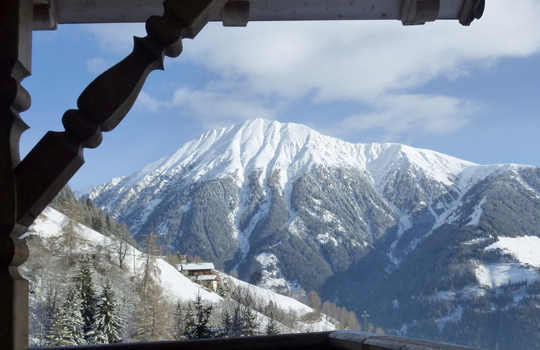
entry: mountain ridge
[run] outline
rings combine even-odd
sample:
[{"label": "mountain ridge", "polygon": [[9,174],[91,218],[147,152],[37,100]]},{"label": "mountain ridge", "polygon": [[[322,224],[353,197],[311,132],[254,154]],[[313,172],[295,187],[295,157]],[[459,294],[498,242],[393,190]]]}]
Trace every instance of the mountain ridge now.
[{"label": "mountain ridge", "polygon": [[[287,294],[299,288],[318,291],[324,299],[338,302],[359,312],[376,304],[389,315],[398,312],[400,325],[385,316],[379,316],[379,320],[398,330],[405,324],[414,329],[414,322],[404,312],[417,313],[417,299],[451,288],[478,291],[476,297],[485,297],[502,286],[482,287],[479,266],[504,266],[504,256],[486,248],[502,237],[539,236],[540,218],[540,167],[511,164],[480,165],[436,152],[397,144],[353,144],[317,133],[305,126],[258,119],[234,126],[211,131],[188,143],[172,155],[150,165],[139,172],[96,188],[89,196],[94,202],[130,227],[138,237],[153,231],[161,235],[162,244],[172,250],[199,255],[228,271],[237,270],[241,279]],[[398,311],[388,306],[402,297],[386,289],[410,293]],[[435,253],[448,260],[441,263],[429,255]]]},{"label": "mountain ridge", "polygon": [[[202,164],[195,166],[196,172],[190,172],[193,178],[199,180],[205,173],[205,168],[211,167],[214,171],[206,179],[240,170],[240,178],[246,178],[242,174],[260,168],[286,167],[292,165],[298,173],[302,173],[301,168],[315,164],[330,166],[352,166],[375,174],[386,168],[385,159],[397,157],[399,153],[417,158],[417,164],[433,172],[433,168],[426,160],[435,161],[441,159],[438,163],[447,164],[456,169],[448,169],[449,173],[459,172],[466,166],[472,166],[476,164],[437,152],[423,149],[419,149],[395,143],[351,143],[335,138],[323,135],[301,124],[283,123],[261,119],[255,119],[234,126],[212,130],[189,142],[172,154],[146,166],[140,171],[128,176],[132,180],[125,185],[132,185],[154,171],[171,171],[197,159]],[[225,144],[230,144],[223,153],[215,144],[219,142],[219,146]],[[379,157],[384,152],[394,153],[389,157]],[[124,177],[113,179],[113,181],[121,181]],[[216,162],[223,163],[229,161],[224,167]],[[315,150],[323,154],[315,156]],[[438,174],[443,182],[444,175]],[[330,152],[332,148],[338,151]]]},{"label": "mountain ridge", "polygon": [[[492,165],[480,165],[437,152],[394,143],[353,144],[321,134],[301,124],[283,123],[261,119],[255,119],[243,123],[210,131],[187,143],[171,155],[148,165],[138,172],[126,177],[113,179],[110,183],[98,186],[89,194],[89,198],[96,201],[103,209],[111,211],[114,217],[120,218],[134,212],[133,201],[144,190],[152,188],[150,196],[143,210],[139,210],[137,219],[126,220],[137,235],[152,211],[161,204],[168,192],[165,188],[177,186],[179,182],[185,184],[229,178],[240,190],[236,200],[233,227],[242,226],[241,219],[246,212],[246,188],[257,187],[266,195],[272,191],[267,185],[270,181],[276,184],[275,189],[285,202],[286,206],[291,206],[292,185],[305,174],[317,168],[329,168],[351,169],[371,184],[376,192],[372,196],[380,196],[396,215],[398,237],[411,227],[409,215],[425,207],[436,218],[429,234],[453,217],[463,197],[471,187],[485,179],[515,168],[526,168],[530,166],[512,164]],[[234,229],[233,235],[238,239],[241,250],[245,253],[248,235]],[[397,193],[398,186],[408,186],[409,192]],[[294,210],[290,210],[289,227],[294,221]],[[427,203],[435,198],[442,197],[437,203]],[[253,174],[257,174],[257,184],[252,183]],[[190,202],[186,201],[182,207],[186,210]],[[392,256],[394,263],[400,260]],[[395,240],[392,250],[398,244]],[[122,194],[119,199],[115,193]]]}]

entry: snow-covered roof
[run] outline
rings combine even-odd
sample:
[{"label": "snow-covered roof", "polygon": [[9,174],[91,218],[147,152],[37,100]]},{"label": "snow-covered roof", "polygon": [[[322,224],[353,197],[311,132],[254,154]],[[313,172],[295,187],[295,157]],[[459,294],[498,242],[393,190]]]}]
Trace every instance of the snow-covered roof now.
[{"label": "snow-covered roof", "polygon": [[204,280],[216,280],[217,278],[217,276],[215,275],[202,275],[197,277],[197,280],[201,281]]},{"label": "snow-covered roof", "polygon": [[207,263],[194,263],[182,264],[180,265],[181,269],[181,270],[190,271],[205,270],[209,270],[214,269],[214,265],[215,264],[206,262]]}]

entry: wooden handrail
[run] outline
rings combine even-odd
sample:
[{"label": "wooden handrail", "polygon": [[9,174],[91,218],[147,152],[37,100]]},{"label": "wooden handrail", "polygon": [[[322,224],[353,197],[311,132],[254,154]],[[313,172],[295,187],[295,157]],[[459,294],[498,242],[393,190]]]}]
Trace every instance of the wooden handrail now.
[{"label": "wooden handrail", "polygon": [[[466,347],[450,344],[384,335],[363,332],[349,331],[328,332],[293,334],[266,336],[196,340],[143,343],[129,343],[72,347],[48,347],[47,350],[166,350],[204,350],[208,349],[219,350],[268,350],[272,349],[305,350],[398,350],[473,350],[477,348]],[[41,350],[35,347],[28,350]]]},{"label": "wooden handrail", "polygon": [[336,331],[329,334],[328,349],[361,350],[422,350],[472,350],[477,348],[467,347],[451,344],[399,337],[388,335],[382,335],[364,332],[348,331]]},{"label": "wooden handrail", "polygon": [[[300,350],[307,349],[317,350],[328,349],[329,332],[321,332],[319,333],[313,333],[291,334],[268,336],[259,336],[235,338],[227,338],[175,341],[144,343],[131,343],[113,344],[97,346],[61,347],[54,347],[40,348],[40,350],[94,350],[98,349],[107,350],[202,350],[210,349],[229,350],[255,349],[259,350],[282,349]],[[38,348],[28,349],[31,350],[38,350]]]}]

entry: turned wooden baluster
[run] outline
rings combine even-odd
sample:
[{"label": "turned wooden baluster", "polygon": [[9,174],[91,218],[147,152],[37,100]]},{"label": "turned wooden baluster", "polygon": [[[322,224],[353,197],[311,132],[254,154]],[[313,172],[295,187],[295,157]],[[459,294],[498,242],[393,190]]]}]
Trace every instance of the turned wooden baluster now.
[{"label": "turned wooden baluster", "polygon": [[28,248],[19,238],[68,181],[84,163],[83,148],[96,148],[102,142],[102,132],[114,129],[126,115],[135,101],[148,74],[154,70],[163,68],[163,56],[177,57],[182,51],[181,38],[193,38],[206,24],[210,15],[221,8],[227,0],[167,0],[164,4],[165,12],[162,17],[153,16],[146,22],[147,38],[135,38],[134,50],[125,59],[101,75],[84,90],[77,102],[78,109],[66,111],[62,119],[65,132],[48,132],[21,162],[19,155],[19,137],[27,127],[18,114],[30,107],[30,96],[20,83],[30,72],[32,21],[32,0],[0,0],[0,209],[0,317],[2,321],[0,329],[0,349],[13,350],[25,350],[28,340],[28,283],[19,275],[18,268],[28,257]]},{"label": "turned wooden baluster", "polygon": [[17,222],[16,210],[17,204],[16,181],[14,169],[20,161],[19,152],[19,140],[22,132],[28,128],[18,114],[30,107],[30,95],[21,85],[21,81],[30,74],[31,66],[32,13],[33,5],[32,0],[0,0],[0,7],[0,317],[1,321],[0,334],[0,349],[13,350],[20,350],[26,347],[28,339],[28,282],[19,275],[18,267],[28,258],[28,249],[24,242],[18,238],[27,230]]}]

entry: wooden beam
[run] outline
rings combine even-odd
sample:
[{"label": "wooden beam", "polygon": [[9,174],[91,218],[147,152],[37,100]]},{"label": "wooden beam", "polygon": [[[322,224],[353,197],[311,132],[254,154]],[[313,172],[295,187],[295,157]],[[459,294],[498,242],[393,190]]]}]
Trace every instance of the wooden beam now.
[{"label": "wooden beam", "polygon": [[223,8],[222,14],[223,26],[228,27],[246,27],[249,21],[250,3],[249,1],[228,1]]},{"label": "wooden beam", "polygon": [[485,6],[485,0],[465,0],[463,5],[459,14],[459,21],[461,25],[468,26],[471,24],[474,19],[480,19],[483,14]]},{"label": "wooden beam", "polygon": [[421,25],[427,22],[435,21],[438,17],[440,9],[440,0],[404,0],[401,10],[400,17],[403,25]]},{"label": "wooden beam", "polygon": [[34,0],[33,14],[34,30],[57,30],[58,20],[56,2],[56,0]]},{"label": "wooden beam", "polygon": [[[248,21],[298,21],[321,20],[401,20],[405,23],[416,22],[421,23],[422,19],[432,18],[434,0],[265,0],[243,0],[249,3]],[[162,13],[161,0],[54,0],[57,10],[58,23],[106,23],[143,22],[152,15],[158,15]],[[470,16],[470,12],[478,14],[475,6],[485,0],[439,0],[438,12],[435,19],[457,20],[466,18],[471,20],[478,17]],[[230,13],[218,11],[209,16],[210,21],[228,22]],[[404,3],[413,3],[412,7],[407,7],[410,11],[403,12]],[[404,20],[406,14],[408,19]]]}]

